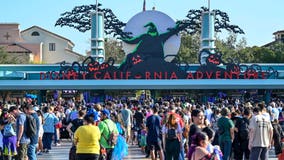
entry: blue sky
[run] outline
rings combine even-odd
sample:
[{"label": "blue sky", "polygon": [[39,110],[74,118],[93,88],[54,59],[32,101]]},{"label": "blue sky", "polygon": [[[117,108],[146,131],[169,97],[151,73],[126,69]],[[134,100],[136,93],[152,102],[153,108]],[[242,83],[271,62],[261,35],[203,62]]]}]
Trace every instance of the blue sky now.
[{"label": "blue sky", "polygon": [[[65,27],[55,27],[54,25],[60,14],[71,10],[76,6],[92,4],[97,2],[94,0],[18,0],[1,0],[0,7],[0,23],[20,23],[20,30],[26,29],[34,25],[36,25],[67,38],[71,40],[75,45],[74,51],[84,54],[90,47],[89,38],[90,40],[90,31],[82,33],[73,28]],[[211,9],[219,9],[225,12],[229,15],[232,24],[238,25],[245,31],[246,35],[240,35],[237,37],[245,37],[250,47],[256,45],[258,46],[263,45],[273,40],[273,36],[272,33],[279,30],[284,30],[284,12],[283,8],[284,4],[284,0],[211,0]],[[146,0],[146,8],[151,9],[154,5],[157,10],[161,11],[167,14],[175,20],[184,19],[190,9],[200,9],[201,6],[207,6],[207,0]],[[143,0],[97,0],[103,5],[102,8],[110,8],[121,21],[126,22],[134,15],[142,10]]]}]

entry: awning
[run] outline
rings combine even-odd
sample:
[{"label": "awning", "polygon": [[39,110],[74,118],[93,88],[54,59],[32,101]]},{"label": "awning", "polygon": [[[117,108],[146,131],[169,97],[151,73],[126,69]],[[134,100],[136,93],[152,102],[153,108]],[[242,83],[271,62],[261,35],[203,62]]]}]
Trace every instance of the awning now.
[{"label": "awning", "polygon": [[200,80],[1,80],[0,86],[0,90],[38,90],[61,89],[66,89],[89,90],[108,90],[131,89],[284,89],[284,80],[280,79],[251,80],[245,80],[241,79],[235,80],[221,79],[215,80],[202,79]]}]

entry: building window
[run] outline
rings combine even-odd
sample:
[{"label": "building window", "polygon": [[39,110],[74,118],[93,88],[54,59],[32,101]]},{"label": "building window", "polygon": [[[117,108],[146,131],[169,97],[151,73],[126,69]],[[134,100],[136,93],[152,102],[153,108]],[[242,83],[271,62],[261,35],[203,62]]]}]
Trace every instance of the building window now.
[{"label": "building window", "polygon": [[32,32],[31,36],[40,36],[39,32],[35,31],[33,32]]},{"label": "building window", "polygon": [[278,37],[280,37],[279,40],[280,42],[284,43],[284,34],[282,34]]},{"label": "building window", "polygon": [[55,43],[49,43],[49,51],[55,51],[56,50],[55,46],[56,48]]}]

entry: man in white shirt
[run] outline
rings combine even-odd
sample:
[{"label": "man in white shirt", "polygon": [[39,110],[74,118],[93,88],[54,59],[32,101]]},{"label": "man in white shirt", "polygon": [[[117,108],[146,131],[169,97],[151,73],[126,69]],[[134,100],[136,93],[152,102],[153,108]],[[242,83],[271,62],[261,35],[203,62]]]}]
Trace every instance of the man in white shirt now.
[{"label": "man in white shirt", "polygon": [[249,148],[251,152],[250,156],[250,160],[268,160],[268,151],[272,141],[273,133],[273,129],[269,118],[261,113],[262,109],[264,109],[264,104],[258,104],[258,107],[254,108],[254,112],[255,114],[251,119],[249,125]]}]

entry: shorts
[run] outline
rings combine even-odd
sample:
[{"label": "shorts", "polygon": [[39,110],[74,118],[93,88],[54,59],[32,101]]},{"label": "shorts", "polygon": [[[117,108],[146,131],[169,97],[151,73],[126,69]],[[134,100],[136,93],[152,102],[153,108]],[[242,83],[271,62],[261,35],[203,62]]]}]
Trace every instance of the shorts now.
[{"label": "shorts", "polygon": [[153,141],[147,141],[147,145],[150,151],[151,150],[160,151],[162,149],[161,145],[161,141],[155,141],[157,142]]},{"label": "shorts", "polygon": [[17,149],[18,154],[16,159],[21,160],[25,160],[25,159],[27,155],[28,144],[22,143],[20,143],[20,145]]}]

